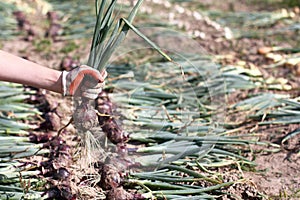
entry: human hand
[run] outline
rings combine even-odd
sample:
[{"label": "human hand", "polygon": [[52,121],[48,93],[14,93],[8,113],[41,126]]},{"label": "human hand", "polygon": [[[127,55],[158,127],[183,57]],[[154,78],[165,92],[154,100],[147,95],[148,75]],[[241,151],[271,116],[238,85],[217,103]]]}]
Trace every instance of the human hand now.
[{"label": "human hand", "polygon": [[70,71],[63,71],[62,77],[63,91],[64,96],[78,96],[87,98],[93,100],[91,99],[96,99],[98,95],[101,91],[104,86],[104,80],[107,76],[107,72],[106,71],[102,71],[101,73],[97,70],[93,68],[86,65],[82,65],[79,67],[74,68]]}]

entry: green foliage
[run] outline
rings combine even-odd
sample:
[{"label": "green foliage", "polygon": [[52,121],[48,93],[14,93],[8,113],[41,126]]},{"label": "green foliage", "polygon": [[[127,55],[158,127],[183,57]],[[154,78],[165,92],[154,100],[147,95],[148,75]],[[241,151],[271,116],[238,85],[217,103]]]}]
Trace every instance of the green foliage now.
[{"label": "green foliage", "polygon": [[300,1],[298,0],[283,0],[281,1],[282,5],[286,5],[290,7],[300,6]]},{"label": "green foliage", "polygon": [[17,35],[18,35],[17,28],[17,23],[12,13],[16,8],[13,4],[5,2],[0,2],[0,39],[10,39]]},{"label": "green foliage", "polygon": [[34,46],[36,51],[39,52],[50,52],[51,50],[52,45],[52,41],[49,39],[43,38],[45,39],[41,39],[35,40],[33,42],[33,46]]},{"label": "green foliage", "polygon": [[28,120],[34,116],[40,114],[34,106],[23,102],[31,95],[36,93],[32,91],[25,91],[22,85],[4,82],[0,82],[0,144],[1,142],[0,151],[0,199],[41,199],[42,192],[36,192],[36,188],[39,191],[45,185],[44,181],[34,177],[40,174],[40,170],[36,170],[30,165],[24,165],[24,162],[17,159],[21,159],[31,157],[35,155],[43,155],[50,152],[44,149],[42,151],[43,144],[35,144],[30,142],[29,131],[35,128],[34,126],[22,122],[23,119]]},{"label": "green foliage", "polygon": [[66,42],[66,44],[62,47],[63,48],[59,51],[66,54],[72,52],[78,48],[80,46],[78,45],[73,41],[69,41],[71,42]]}]

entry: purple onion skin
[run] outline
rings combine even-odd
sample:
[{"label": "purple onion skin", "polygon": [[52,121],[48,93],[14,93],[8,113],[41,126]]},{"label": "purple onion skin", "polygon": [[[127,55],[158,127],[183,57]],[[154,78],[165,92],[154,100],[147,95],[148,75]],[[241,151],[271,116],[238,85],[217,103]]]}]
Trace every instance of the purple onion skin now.
[{"label": "purple onion skin", "polygon": [[122,187],[116,187],[118,188],[114,188],[109,191],[106,197],[106,200],[133,200],[135,199],[133,194],[129,193]]},{"label": "purple onion skin", "polygon": [[56,21],[60,19],[58,18],[60,18],[58,13],[54,11],[48,11],[46,15],[47,15],[48,20],[52,22],[52,21]]},{"label": "purple onion skin", "polygon": [[80,106],[76,108],[75,113],[74,111],[73,117],[75,125],[75,127],[81,131],[85,132],[98,125],[98,116],[95,110],[88,102],[84,101],[85,102],[82,102]]},{"label": "purple onion skin", "polygon": [[26,17],[25,13],[21,11],[16,11],[14,12],[13,13],[13,14],[15,17],[18,23],[18,26],[21,30],[24,29],[25,25],[28,24],[29,24],[29,22]]},{"label": "purple onion skin", "polygon": [[80,65],[79,61],[76,60],[70,56],[66,56],[66,57],[62,59],[60,66],[61,70],[65,70],[69,71],[76,67]]},{"label": "purple onion skin", "polygon": [[119,171],[114,165],[110,164],[104,164],[101,169],[101,176],[100,185],[102,189],[108,190],[114,188],[118,188],[116,187],[120,186],[121,181],[121,177],[119,173]]},{"label": "purple onion skin", "polygon": [[114,117],[114,105],[110,100],[107,93],[108,92],[102,91],[99,95],[95,102],[96,102],[96,108],[100,114],[98,117],[99,124],[101,127],[103,131],[107,136],[110,141],[115,144],[122,143],[126,143],[124,142],[128,141],[129,137],[128,133],[124,131],[120,125],[119,125]]},{"label": "purple onion skin", "polygon": [[53,173],[53,178],[57,180],[64,180],[68,179],[70,175],[69,171],[65,168],[62,167],[60,168]]},{"label": "purple onion skin", "polygon": [[46,113],[45,117],[45,121],[40,125],[40,129],[47,130],[52,130],[56,131],[60,129],[61,125],[61,118],[54,112],[49,112],[47,113]]},{"label": "purple onion skin", "polygon": [[127,142],[129,138],[128,133],[122,130],[122,129],[116,122],[113,118],[110,118],[99,116],[99,123],[102,128],[103,132],[106,133],[107,136],[110,141],[115,144]]},{"label": "purple onion skin", "polygon": [[52,135],[47,133],[42,134],[38,134],[30,133],[29,137],[30,141],[30,142],[37,143],[42,143],[49,142],[52,137]]},{"label": "purple onion skin", "polygon": [[64,185],[59,187],[57,186],[52,188],[45,192],[42,196],[47,197],[44,199],[49,200],[76,200],[76,196],[71,193],[71,188],[70,190],[69,186],[64,186]]}]

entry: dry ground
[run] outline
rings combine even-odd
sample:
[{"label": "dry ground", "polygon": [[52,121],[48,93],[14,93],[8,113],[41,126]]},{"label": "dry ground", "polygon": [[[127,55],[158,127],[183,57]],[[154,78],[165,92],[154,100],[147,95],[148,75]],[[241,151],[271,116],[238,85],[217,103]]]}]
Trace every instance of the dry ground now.
[{"label": "dry ground", "polygon": [[[271,199],[298,199],[300,186],[300,161],[299,157],[300,141],[300,137],[296,137],[286,144],[282,145],[282,150],[276,153],[262,154],[257,154],[255,160],[257,164],[256,171],[252,171],[244,172],[244,177],[252,182],[260,193],[264,194]],[[210,54],[232,55],[236,59],[229,62],[234,62],[238,60],[245,60],[246,62],[254,64],[259,67],[268,62],[263,56],[257,54],[257,49],[262,46],[267,46],[275,43],[285,45],[290,45],[290,42],[280,42],[257,39],[244,39],[228,41],[224,37],[224,29],[219,30],[203,21],[187,16],[186,13],[175,13],[177,18],[181,19],[188,31],[197,31],[205,33],[206,37],[197,39],[202,48]],[[63,48],[65,44],[63,41],[50,43],[49,50],[37,51],[37,46],[28,41],[24,41],[22,37],[18,37],[10,41],[2,42],[2,49],[52,68],[58,69],[65,54],[62,54],[58,51]],[[260,5],[250,4],[245,1],[226,0],[220,1],[211,0],[209,1],[199,0],[206,9],[216,9],[236,11],[251,11],[265,9]],[[261,140],[279,143],[280,140],[288,131],[296,129],[297,125],[293,126],[261,127],[255,131],[261,135]],[[77,43],[79,48],[72,52],[73,56],[87,55],[89,45],[83,46],[82,43]],[[69,105],[70,102],[65,103],[61,96],[49,93],[57,99],[52,103],[61,106]],[[275,75],[281,76],[292,72],[281,69],[285,72],[276,72]],[[275,72],[262,70],[266,76]],[[297,85],[297,77],[290,81]],[[63,124],[68,120],[68,115],[66,115]],[[296,90],[295,95],[300,95]]]}]

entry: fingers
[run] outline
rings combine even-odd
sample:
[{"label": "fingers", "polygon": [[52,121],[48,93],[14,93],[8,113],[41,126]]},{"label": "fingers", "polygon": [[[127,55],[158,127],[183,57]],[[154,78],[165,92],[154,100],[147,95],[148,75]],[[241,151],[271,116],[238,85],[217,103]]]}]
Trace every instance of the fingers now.
[{"label": "fingers", "polygon": [[83,81],[82,79],[82,84],[78,87],[80,87],[82,91],[82,87],[83,89],[96,88],[101,87],[103,88],[105,84],[105,81],[101,82],[100,81],[96,81],[94,78],[89,75],[85,75]]},{"label": "fingers", "polygon": [[105,86],[105,82],[101,82],[103,83],[99,83],[95,85],[95,84],[92,86],[88,84],[83,84],[85,85],[81,86],[80,91],[83,92],[90,89],[93,90],[91,89],[96,89],[103,88]]},{"label": "fingers", "polygon": [[84,97],[92,100],[97,98],[99,94],[100,92],[101,94],[102,88],[91,88],[93,89],[88,89],[84,90],[81,94],[83,98]]},{"label": "fingers", "polygon": [[[79,72],[71,83],[70,86],[70,94],[73,95],[74,95],[76,91],[80,86],[81,83],[83,83],[88,86],[92,87],[98,82],[104,82],[104,78],[103,77],[100,73],[100,72],[94,69],[92,70],[89,66],[89,68],[82,70]],[[86,78],[88,79],[84,81],[85,76],[86,77],[91,77],[92,79]],[[96,80],[96,83],[92,80]]]},{"label": "fingers", "polygon": [[97,98],[99,94],[100,93],[101,93],[103,87],[104,89],[105,83],[105,82],[100,83],[99,81],[98,84],[97,84],[92,87],[87,86],[85,85],[80,88],[81,92],[81,96],[92,100]]},{"label": "fingers", "polygon": [[101,76],[100,72],[94,69],[93,70],[91,69],[84,69],[80,71],[78,75],[81,74],[83,74],[83,76],[89,75],[90,76],[96,80],[100,82],[103,82],[104,80],[105,79]]},{"label": "fingers", "polygon": [[104,80],[107,76],[107,71],[105,70],[104,69],[101,73],[101,75],[103,78]]},{"label": "fingers", "polygon": [[71,96],[72,94],[72,97],[75,93],[75,92],[78,88],[82,81],[84,77],[84,74],[80,74],[80,72],[76,77],[71,83],[69,87],[69,92]]},{"label": "fingers", "polygon": [[[82,69],[80,73],[82,72],[86,75],[89,75],[93,77],[94,79],[100,81],[98,82],[103,82],[106,77],[107,77],[107,73],[106,70],[101,71],[101,73],[97,70],[86,65],[81,65],[80,68]],[[83,69],[84,68],[86,69]]]},{"label": "fingers", "polygon": [[92,98],[96,98],[101,91],[101,88],[105,87],[104,86],[104,81],[107,76],[107,73],[104,69],[101,73],[97,70],[86,65],[83,65],[77,68],[76,68],[69,72],[65,79],[66,79],[65,84],[66,85],[68,89],[66,94],[74,96],[75,95],[82,96],[90,99]]}]

